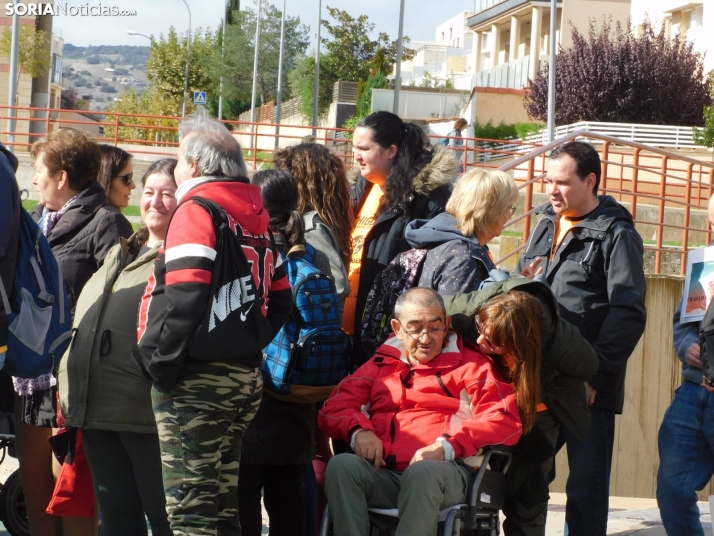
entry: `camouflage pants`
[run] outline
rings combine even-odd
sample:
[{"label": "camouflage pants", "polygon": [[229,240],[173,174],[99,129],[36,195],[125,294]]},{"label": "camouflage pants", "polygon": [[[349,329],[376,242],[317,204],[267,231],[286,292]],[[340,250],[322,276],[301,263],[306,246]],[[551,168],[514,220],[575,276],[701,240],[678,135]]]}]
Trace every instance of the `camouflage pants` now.
[{"label": "camouflage pants", "polygon": [[218,363],[198,363],[187,369],[176,387],[167,393],[152,389],[152,400],[158,428],[161,450],[163,479],[168,517],[174,536],[214,535],[221,536],[240,536],[237,494],[240,454],[243,435],[259,406],[262,392],[262,378],[259,369],[251,369],[232,364]]}]

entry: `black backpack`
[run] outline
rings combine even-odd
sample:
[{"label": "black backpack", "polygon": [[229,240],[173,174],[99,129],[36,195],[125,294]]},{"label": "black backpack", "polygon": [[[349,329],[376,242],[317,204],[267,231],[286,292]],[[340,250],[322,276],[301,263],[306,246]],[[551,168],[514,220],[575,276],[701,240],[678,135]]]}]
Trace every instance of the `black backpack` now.
[{"label": "black backpack", "polygon": [[[238,235],[232,231],[226,212],[216,203],[203,197],[191,197],[193,201],[207,210],[213,219],[217,242],[216,247],[217,255],[214,261],[208,307],[189,344],[188,354],[199,359],[214,361],[218,355],[224,361],[239,362],[243,359],[259,355],[273,338],[273,328],[262,312],[265,301],[260,290],[268,281],[256,282],[253,277],[251,267],[243,250],[243,245],[249,241],[262,248],[270,248],[278,258],[270,231],[260,237]],[[240,226],[236,226],[237,233],[241,233]]]},{"label": "black backpack", "polygon": [[[712,300],[707,309],[704,317],[701,322],[699,334],[700,340],[700,355],[702,366],[702,370],[705,380],[710,386],[714,386],[714,300]],[[713,355],[708,355],[710,351]]]},{"label": "black backpack", "polygon": [[419,280],[426,257],[429,250],[425,249],[411,249],[396,256],[376,277],[369,292],[362,317],[361,328],[361,343],[366,356],[372,356],[392,332],[390,320],[397,298],[415,285]]}]

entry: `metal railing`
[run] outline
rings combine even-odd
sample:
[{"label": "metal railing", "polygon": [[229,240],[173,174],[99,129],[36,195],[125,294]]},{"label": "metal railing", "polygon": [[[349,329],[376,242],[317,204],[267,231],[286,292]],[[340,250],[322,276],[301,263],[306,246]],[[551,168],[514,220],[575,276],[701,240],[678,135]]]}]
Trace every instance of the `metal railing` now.
[{"label": "metal railing", "polygon": [[654,262],[650,273],[662,273],[664,256],[668,256],[679,263],[679,272],[682,276],[686,271],[686,257],[689,250],[710,243],[712,235],[706,215],[708,201],[714,190],[714,163],[700,160],[647,145],[597,133],[580,130],[567,134],[499,167],[500,170],[512,173],[524,195],[524,213],[508,222],[507,227],[522,224],[522,245],[500,259],[498,264],[523,251],[532,227],[533,218],[537,207],[533,205],[536,194],[545,192],[545,178],[546,156],[553,149],[566,142],[579,138],[597,145],[600,150],[602,170],[599,192],[611,195],[621,203],[628,205],[638,231],[644,239],[646,251],[654,252]]},{"label": "metal railing", "polygon": [[[654,146],[676,148],[702,148],[694,142],[692,127],[663,125],[630,124],[603,122],[579,122],[556,127],[556,139],[569,133],[579,131],[586,131],[616,137],[621,140],[625,140]],[[538,143],[546,143],[548,134],[545,128],[540,133],[529,136],[526,140]]]},{"label": "metal railing", "polygon": [[[601,153],[602,175],[599,191],[611,195],[629,208],[652,262],[649,272],[662,274],[664,262],[678,264],[676,271],[684,275],[688,250],[710,243],[712,237],[706,214],[707,203],[714,190],[714,163],[652,146],[599,133],[581,130],[569,133],[548,144],[529,142],[461,138],[463,146],[450,148],[459,158],[465,172],[474,167],[497,168],[510,173],[523,193],[525,212],[509,222],[507,234],[520,236],[524,245],[533,226],[535,210],[539,202],[547,202],[545,176],[547,154],[560,144],[578,138],[592,143]],[[104,113],[98,118],[95,112],[72,111],[73,117],[67,117],[67,110],[16,107],[18,116],[16,132],[0,131],[0,136],[13,134],[15,151],[25,150],[44,133],[63,126],[93,131],[98,141],[122,146],[134,154],[161,156],[177,154],[179,118],[133,114]],[[246,161],[256,169],[271,164],[275,149],[298,143],[307,135],[315,136],[316,142],[326,145],[351,168],[354,163],[349,129],[292,125],[279,125],[233,121],[224,121],[242,145]],[[0,106],[0,128],[7,128],[8,106]],[[522,245],[498,261],[502,262],[523,250]],[[432,143],[440,143],[445,136],[432,136]]]}]

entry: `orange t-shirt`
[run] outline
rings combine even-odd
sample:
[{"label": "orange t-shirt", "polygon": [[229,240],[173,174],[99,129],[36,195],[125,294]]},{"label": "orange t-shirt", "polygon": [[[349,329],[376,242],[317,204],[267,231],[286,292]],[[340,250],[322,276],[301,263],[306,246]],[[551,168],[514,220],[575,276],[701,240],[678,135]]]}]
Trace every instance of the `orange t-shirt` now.
[{"label": "orange t-shirt", "polygon": [[579,223],[580,220],[571,220],[564,217],[559,217],[557,222],[556,229],[555,238],[551,254],[551,260],[553,260],[557,251],[564,240],[568,232]]},{"label": "orange t-shirt", "polygon": [[348,274],[350,286],[350,293],[344,302],[343,317],[343,328],[349,335],[354,335],[357,304],[357,297],[359,288],[360,270],[362,260],[364,240],[375,223],[375,218],[383,193],[381,188],[375,184],[371,189],[358,215],[355,226],[352,232],[352,251]]}]

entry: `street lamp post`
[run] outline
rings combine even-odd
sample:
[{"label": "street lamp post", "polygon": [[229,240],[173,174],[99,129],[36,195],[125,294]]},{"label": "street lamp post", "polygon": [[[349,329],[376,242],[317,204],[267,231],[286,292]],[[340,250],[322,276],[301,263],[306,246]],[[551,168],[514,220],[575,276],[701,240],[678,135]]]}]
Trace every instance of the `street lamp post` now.
[{"label": "street lamp post", "polygon": [[186,6],[188,11],[189,19],[188,33],[187,40],[187,51],[185,71],[185,75],[183,96],[182,113],[182,117],[185,117],[186,113],[186,102],[188,90],[190,57],[191,28],[191,12],[186,0],[182,0]]},{"label": "street lamp post", "polygon": [[[227,19],[228,13],[227,15],[228,4],[226,4],[226,11],[224,15],[222,27],[221,55],[222,66],[221,71],[222,73],[224,68],[225,63],[225,45],[226,33]],[[224,81],[223,74],[221,74],[220,81],[219,97],[218,106],[218,119],[219,121],[223,119],[223,101]]]},{"label": "street lamp post", "polygon": [[548,139],[549,143],[553,141],[555,136],[555,105],[556,97],[555,93],[556,85],[556,41],[555,37],[556,33],[557,17],[557,0],[551,0],[550,33],[550,58],[549,73],[548,96],[548,112],[547,117]]},{"label": "street lamp post", "polygon": [[[319,98],[320,54],[320,40],[321,18],[321,0],[318,0],[318,17],[316,46],[315,67],[313,105],[313,127],[317,127],[318,120]],[[313,128],[313,136],[316,136],[316,129]]]},{"label": "street lamp post", "polygon": [[393,112],[396,116],[399,112],[399,96],[401,85],[401,68],[403,49],[403,34],[404,12],[405,0],[401,0],[398,32],[397,51],[397,56],[395,72],[393,98]]},{"label": "street lamp post", "polygon": [[[258,0],[257,12],[256,31],[255,39],[254,60],[253,81],[251,105],[251,123],[255,123],[256,117],[257,89],[257,77],[258,71],[259,49],[260,27],[261,16],[262,1]],[[255,125],[251,124],[251,133],[255,130]],[[251,149],[252,147],[253,138],[251,135]]]},{"label": "street lamp post", "polygon": [[17,114],[15,107],[17,104],[17,95],[19,64],[19,38],[20,18],[19,14],[15,11],[12,24],[12,36],[10,66],[9,95],[8,102],[10,108],[8,111],[9,118],[8,123],[8,134],[6,140],[10,151],[14,153],[14,132],[16,128],[16,122],[15,118]]},{"label": "street lamp post", "polygon": [[275,140],[274,147],[277,148],[278,146],[282,106],[282,87],[283,65],[284,44],[285,36],[286,6],[287,0],[283,0],[283,8],[281,24],[281,33],[279,57],[278,76],[277,98]]},{"label": "street lamp post", "polygon": [[136,35],[144,37],[148,39],[153,43],[153,38],[144,34],[135,31],[129,30],[127,30],[127,34],[131,36],[135,36]]}]

